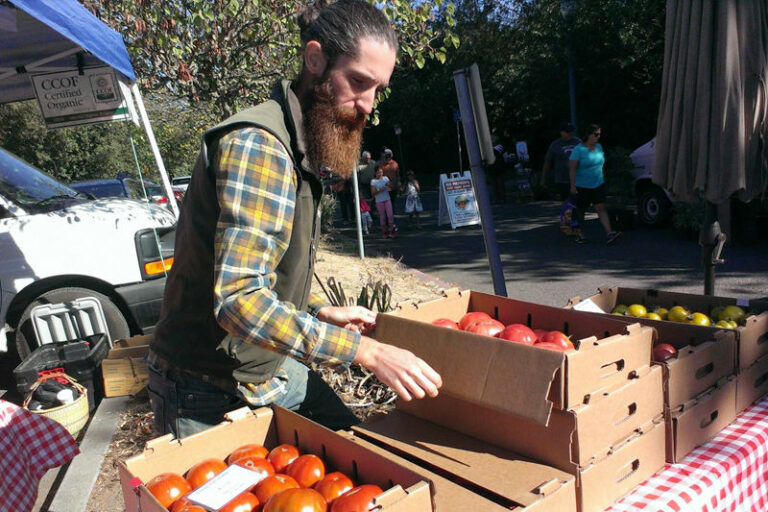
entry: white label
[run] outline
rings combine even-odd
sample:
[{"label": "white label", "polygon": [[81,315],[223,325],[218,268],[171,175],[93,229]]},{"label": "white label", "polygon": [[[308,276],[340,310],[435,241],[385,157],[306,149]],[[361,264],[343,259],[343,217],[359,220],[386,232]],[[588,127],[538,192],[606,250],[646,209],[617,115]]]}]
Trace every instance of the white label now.
[{"label": "white label", "polygon": [[737,306],[742,307],[749,307],[750,300],[745,298],[737,298],[737,303],[736,301]]},{"label": "white label", "polygon": [[194,503],[213,510],[217,510],[221,508],[234,498],[251,488],[260,481],[261,474],[257,472],[235,465],[231,465],[206,483],[188,495],[187,498]]},{"label": "white label", "polygon": [[588,312],[601,313],[606,313],[596,304],[590,299],[586,299],[579,302],[573,306],[574,311],[575,310]]}]

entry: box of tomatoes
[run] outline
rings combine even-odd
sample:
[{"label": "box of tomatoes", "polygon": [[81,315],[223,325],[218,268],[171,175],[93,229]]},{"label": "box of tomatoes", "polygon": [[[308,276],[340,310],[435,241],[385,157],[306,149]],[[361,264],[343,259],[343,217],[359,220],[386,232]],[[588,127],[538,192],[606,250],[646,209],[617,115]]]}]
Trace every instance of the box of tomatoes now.
[{"label": "box of tomatoes", "polygon": [[443,376],[441,392],[474,403],[517,415],[542,424],[546,423],[553,408],[565,410],[583,403],[593,394],[625,383],[635,371],[650,365],[654,329],[597,315],[588,316],[581,313],[467,290],[445,290],[443,298],[419,304],[399,304],[394,312],[378,315],[375,336],[378,340],[406,348],[421,357]]},{"label": "box of tomatoes", "polygon": [[674,324],[699,326],[711,330],[729,330],[733,332],[737,341],[737,369],[747,369],[759,358],[768,352],[768,302],[759,300],[710,296],[645,289],[603,286],[598,288],[598,293],[583,299],[577,297],[570,299],[567,306],[579,309],[587,305],[589,311],[598,312],[613,316],[624,317],[633,322],[639,319],[645,324],[653,326]]},{"label": "box of tomatoes", "polygon": [[168,435],[149,441],[142,454],[120,462],[118,468],[127,512],[177,512],[229,512],[250,510],[277,511],[291,510],[344,511],[373,509],[383,512],[430,512],[434,510],[434,491],[432,482],[421,474],[367,448],[349,432],[333,432],[282,407],[252,409],[244,408],[231,412],[221,424],[180,440]]}]

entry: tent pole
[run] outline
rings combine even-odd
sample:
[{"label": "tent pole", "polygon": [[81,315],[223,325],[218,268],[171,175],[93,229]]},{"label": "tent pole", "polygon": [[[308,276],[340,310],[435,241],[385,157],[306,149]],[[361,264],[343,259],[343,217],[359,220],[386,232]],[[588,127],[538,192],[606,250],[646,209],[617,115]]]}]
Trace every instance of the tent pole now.
[{"label": "tent pole", "polygon": [[165,191],[168,196],[169,204],[174,215],[178,220],[179,214],[178,204],[175,199],[172,187],[165,168],[162,159],[142,98],[137,83],[131,84],[131,90],[138,106],[139,113],[147,135],[163,184]]},{"label": "tent pole", "polygon": [[726,239],[726,234],[721,231],[720,225],[717,219],[717,206],[706,200],[704,223],[703,221],[699,239],[699,244],[702,248],[702,262],[704,273],[704,295],[710,296],[714,296],[715,276],[715,265],[721,264],[725,261],[719,257]]}]

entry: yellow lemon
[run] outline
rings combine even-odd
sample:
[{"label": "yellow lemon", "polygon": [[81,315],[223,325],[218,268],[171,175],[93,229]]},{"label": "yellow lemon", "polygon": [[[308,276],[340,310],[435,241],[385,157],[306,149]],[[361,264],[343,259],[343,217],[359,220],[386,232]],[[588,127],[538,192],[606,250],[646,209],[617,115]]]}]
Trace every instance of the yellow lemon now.
[{"label": "yellow lemon", "polygon": [[738,323],[732,320],[726,320],[726,321],[729,325],[731,329],[735,329],[738,327]]},{"label": "yellow lemon", "polygon": [[668,310],[667,308],[659,307],[661,308],[656,308],[654,312],[660,316],[662,320],[667,320]]},{"label": "yellow lemon", "polygon": [[627,310],[627,306],[623,304],[618,304],[613,308],[612,312],[613,314],[624,315],[626,314]]},{"label": "yellow lemon", "polygon": [[744,311],[741,307],[734,305],[727,305],[722,311],[719,315],[719,320],[734,321],[738,323],[742,321],[746,316]]},{"label": "yellow lemon", "polygon": [[731,329],[733,328],[728,321],[720,320],[715,325],[715,327],[727,329]]},{"label": "yellow lemon", "polygon": [[667,316],[668,320],[676,322],[686,322],[690,313],[686,309],[681,306],[674,306],[669,309]]},{"label": "yellow lemon", "polygon": [[645,318],[651,319],[654,320],[662,320],[662,318],[658,313],[652,312],[650,312],[646,314]]},{"label": "yellow lemon", "polygon": [[704,314],[699,312],[695,312],[690,318],[689,323],[702,326],[710,326],[711,322],[710,318]]},{"label": "yellow lemon", "polygon": [[645,306],[638,304],[631,304],[627,309],[626,315],[634,317],[643,317],[647,314],[647,310]]}]

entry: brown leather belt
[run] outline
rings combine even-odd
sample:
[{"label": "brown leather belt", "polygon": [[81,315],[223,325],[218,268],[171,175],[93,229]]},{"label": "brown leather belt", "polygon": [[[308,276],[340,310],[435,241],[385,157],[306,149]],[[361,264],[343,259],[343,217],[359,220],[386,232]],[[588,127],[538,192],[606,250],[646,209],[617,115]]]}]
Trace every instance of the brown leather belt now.
[{"label": "brown leather belt", "polygon": [[150,349],[147,353],[146,360],[149,364],[154,364],[162,368],[168,372],[175,372],[199,379],[220,389],[230,392],[236,392],[236,381],[232,378],[218,377],[180,367],[168,361],[164,358],[160,356]]}]

